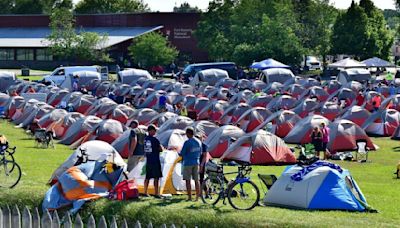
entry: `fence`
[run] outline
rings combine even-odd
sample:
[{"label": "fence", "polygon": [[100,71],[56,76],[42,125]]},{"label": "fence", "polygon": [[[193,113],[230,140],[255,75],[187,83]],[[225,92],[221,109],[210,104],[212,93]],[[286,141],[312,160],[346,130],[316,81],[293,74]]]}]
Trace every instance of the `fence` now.
[{"label": "fence", "polygon": [[[106,227],[115,228],[119,227],[124,228],[129,228],[127,221],[125,219],[118,225],[116,218],[113,216],[111,221],[107,222],[106,218],[103,215],[97,222],[91,213],[86,223],[84,223],[78,212],[74,218],[68,212],[60,219],[57,211],[52,211],[51,213],[47,211],[40,216],[38,208],[36,208],[32,211],[27,207],[23,208],[22,214],[17,206],[11,207],[7,206],[0,209],[0,228],[70,228],[81,228],[85,227],[90,228],[108,228]],[[144,227],[151,228],[153,227],[152,223],[142,225],[138,220],[134,226],[130,227],[139,228]],[[173,224],[168,226],[172,228],[178,227]],[[165,223],[160,227],[165,228],[168,227]],[[185,228],[185,225],[181,226]]]}]

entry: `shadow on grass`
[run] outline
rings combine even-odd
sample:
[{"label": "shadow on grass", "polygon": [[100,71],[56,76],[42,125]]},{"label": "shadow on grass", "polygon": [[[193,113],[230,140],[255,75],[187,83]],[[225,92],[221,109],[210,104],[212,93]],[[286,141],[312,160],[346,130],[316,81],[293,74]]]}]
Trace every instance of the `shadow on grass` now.
[{"label": "shadow on grass", "polygon": [[395,151],[393,152],[400,152],[400,146],[395,147],[391,148]]},{"label": "shadow on grass", "polygon": [[185,200],[183,199],[171,198],[173,199],[161,199],[157,202],[150,202],[150,205],[155,206],[168,206],[168,205],[181,203],[181,202]]}]

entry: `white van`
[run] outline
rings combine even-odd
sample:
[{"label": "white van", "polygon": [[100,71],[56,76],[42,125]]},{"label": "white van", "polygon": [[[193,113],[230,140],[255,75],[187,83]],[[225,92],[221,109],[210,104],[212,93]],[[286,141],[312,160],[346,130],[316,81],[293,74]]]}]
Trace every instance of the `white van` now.
[{"label": "white van", "polygon": [[303,68],[306,70],[310,70],[308,71],[315,70],[322,70],[322,65],[318,58],[314,56],[306,56],[303,62]]},{"label": "white van", "polygon": [[43,81],[49,83],[53,85],[61,86],[64,81],[65,81],[67,77],[72,77],[74,72],[85,71],[90,71],[97,72],[101,74],[101,80],[108,80],[108,69],[107,67],[95,66],[67,66],[65,67],[59,67],[57,68],[49,75],[44,76]]}]

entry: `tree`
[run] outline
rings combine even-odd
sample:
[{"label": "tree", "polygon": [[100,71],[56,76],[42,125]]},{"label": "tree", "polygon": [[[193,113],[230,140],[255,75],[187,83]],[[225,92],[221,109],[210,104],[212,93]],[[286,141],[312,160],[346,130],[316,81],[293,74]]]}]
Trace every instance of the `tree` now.
[{"label": "tree", "polygon": [[388,25],[390,29],[395,30],[397,30],[399,28],[400,20],[399,16],[400,16],[399,12],[395,10],[387,9],[386,8],[383,12],[385,19],[386,20]]},{"label": "tree", "polygon": [[148,5],[141,0],[81,0],[75,7],[75,13],[86,14],[111,13],[118,13],[137,12],[141,12],[148,11],[149,9]]},{"label": "tree", "polygon": [[61,7],[71,9],[73,5],[71,0],[0,0],[0,14],[50,14],[52,9]]},{"label": "tree", "polygon": [[299,25],[298,29],[296,33],[304,47],[307,55],[313,55],[322,56],[325,63],[326,56],[330,53],[331,45],[332,29],[331,29],[335,22],[338,14],[338,10],[331,5],[330,6],[329,0],[299,0],[294,2],[294,8],[297,15]]},{"label": "tree", "polygon": [[155,32],[151,32],[140,37],[131,44],[128,49],[130,55],[136,64],[142,67],[147,68],[154,66],[171,64],[170,63],[177,57],[179,52],[172,46],[168,43],[167,39],[160,34]]},{"label": "tree", "polygon": [[182,13],[197,12],[201,12],[201,10],[197,7],[193,7],[187,2],[185,2],[180,5],[181,6],[176,6],[173,8],[173,12]]},{"label": "tree", "polygon": [[364,11],[368,18],[368,32],[369,30],[364,56],[362,57],[367,58],[376,56],[388,60],[391,52],[391,48],[394,41],[394,39],[389,29],[383,14],[381,10],[377,8],[371,0],[360,0],[360,6]]},{"label": "tree", "polygon": [[353,1],[349,9],[344,13],[339,16],[335,24],[332,39],[333,43],[332,54],[347,54],[354,55],[360,59],[364,59],[376,56],[385,59],[389,59],[390,51],[393,41],[393,37],[388,28],[385,20],[381,11],[375,7],[371,0],[361,0],[359,6]]},{"label": "tree", "polygon": [[73,60],[77,59],[81,60],[100,61],[110,61],[110,59],[104,48],[104,44],[108,38],[106,35],[101,36],[95,33],[81,31],[78,35],[73,24],[75,23],[73,15],[71,11],[65,8],[58,8],[53,10],[53,12],[50,17],[51,23],[50,21],[51,34],[47,38],[50,43],[49,47],[53,55],[59,58],[67,60]]},{"label": "tree", "polygon": [[198,40],[198,46],[203,49],[208,51],[210,58],[216,60],[221,60],[228,59],[232,54],[234,46],[229,42],[231,22],[230,18],[233,14],[234,4],[234,0],[214,0],[209,3],[209,7],[207,12],[202,15],[202,19],[198,23],[198,27],[194,33],[195,36]]},{"label": "tree", "polygon": [[12,12],[13,4],[13,0],[1,0],[0,3],[0,14],[10,14]]},{"label": "tree", "polygon": [[199,47],[207,50],[211,58],[215,60],[233,60],[242,66],[249,66],[253,60],[260,60],[268,57],[275,58],[286,63],[295,64],[299,64],[303,50],[302,44],[300,43],[296,33],[299,24],[296,19],[292,0],[273,0],[269,1],[261,0],[213,0],[209,5],[208,11],[204,13],[196,31],[195,35],[199,41]]}]

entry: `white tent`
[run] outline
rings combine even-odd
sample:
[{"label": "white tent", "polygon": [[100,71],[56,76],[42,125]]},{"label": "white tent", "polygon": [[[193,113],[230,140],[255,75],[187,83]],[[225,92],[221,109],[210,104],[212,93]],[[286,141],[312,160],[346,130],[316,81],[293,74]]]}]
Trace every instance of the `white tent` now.
[{"label": "white tent", "polygon": [[[176,151],[166,150],[160,154],[160,160],[162,168],[161,167],[163,176],[160,180],[160,194],[178,194],[186,191],[185,181],[183,180],[181,159]],[[127,177],[130,179],[135,179],[135,181],[138,186],[139,192],[142,193],[144,192],[144,182],[146,174],[146,158],[141,160],[135,168],[131,170]],[[154,188],[152,184],[150,184],[148,190],[150,194],[154,194]],[[194,181],[191,182],[192,188],[194,190]]]},{"label": "white tent", "polygon": [[366,64],[355,60],[350,58],[346,58],[346,59],[341,60],[334,63],[328,65],[329,68],[345,68],[343,69],[350,68],[366,68]]},{"label": "white tent", "polygon": [[153,78],[150,73],[146,70],[140,69],[128,69],[126,70],[125,70],[118,72],[118,81],[125,84],[130,84],[134,83],[141,78],[146,78],[144,79],[152,80]]}]

